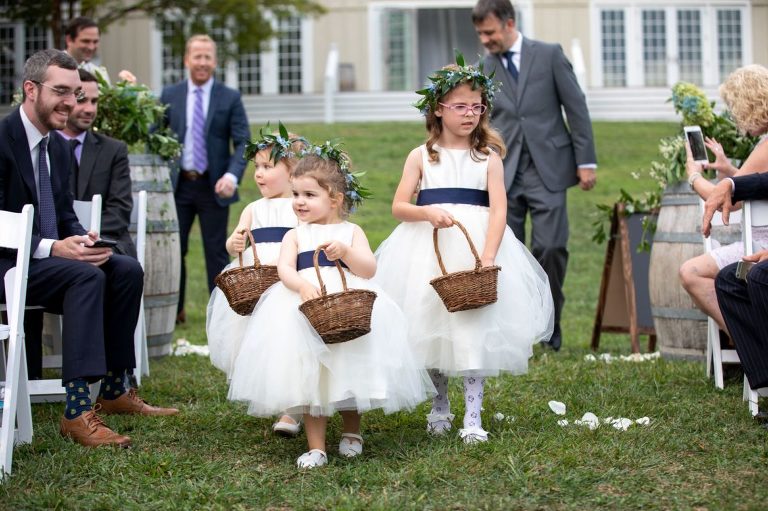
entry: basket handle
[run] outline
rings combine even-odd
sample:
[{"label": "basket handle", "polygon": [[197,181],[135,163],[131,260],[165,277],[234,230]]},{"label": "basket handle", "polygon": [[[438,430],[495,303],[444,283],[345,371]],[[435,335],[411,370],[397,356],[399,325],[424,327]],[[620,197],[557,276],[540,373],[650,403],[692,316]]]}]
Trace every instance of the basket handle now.
[{"label": "basket handle", "polygon": [[[255,245],[256,245],[255,241],[252,234],[250,230],[246,229],[242,229],[239,233],[247,233],[253,253],[254,258],[254,262],[253,266],[256,267],[261,266],[260,260],[258,258]],[[243,268],[243,257],[242,252],[238,252],[239,266]]]},{"label": "basket handle", "polygon": [[[472,253],[475,259],[475,270],[479,270],[481,267],[481,262],[475,246],[465,227],[458,221],[454,219],[453,221],[453,225],[459,228],[466,238]],[[438,228],[433,228],[433,243],[438,262],[442,275],[446,275],[447,273],[439,250],[438,241]]]},{"label": "basket handle", "polygon": [[[327,291],[321,275],[319,263],[319,255],[320,251],[324,251],[328,244],[324,244],[317,247],[313,255],[313,262],[314,266],[318,279],[321,289],[321,293],[323,296],[327,295]],[[340,274],[343,288],[343,291],[348,291],[346,279],[342,268],[339,262],[339,260],[335,260],[334,263]]]}]

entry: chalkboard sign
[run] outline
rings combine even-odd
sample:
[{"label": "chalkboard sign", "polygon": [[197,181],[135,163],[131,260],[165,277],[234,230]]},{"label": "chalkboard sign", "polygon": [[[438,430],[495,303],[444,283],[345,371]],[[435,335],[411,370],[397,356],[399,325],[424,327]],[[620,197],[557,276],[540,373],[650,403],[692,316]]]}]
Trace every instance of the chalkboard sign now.
[{"label": "chalkboard sign", "polygon": [[617,203],[614,207],[611,222],[611,227],[602,276],[598,303],[591,344],[592,350],[598,350],[601,332],[629,333],[633,353],[640,353],[639,338],[640,334],[649,335],[648,350],[652,352],[655,348],[656,338],[651,311],[648,282],[648,275],[650,252],[637,250],[642,240],[643,231],[642,222],[647,213],[636,213],[626,215],[623,204]]}]

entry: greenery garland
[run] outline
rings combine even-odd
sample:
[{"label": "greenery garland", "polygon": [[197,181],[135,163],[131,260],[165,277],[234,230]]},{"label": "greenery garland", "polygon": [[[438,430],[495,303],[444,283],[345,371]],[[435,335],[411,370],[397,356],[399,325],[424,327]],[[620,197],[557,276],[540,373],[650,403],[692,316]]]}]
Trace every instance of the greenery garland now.
[{"label": "greenery garland", "polygon": [[483,72],[483,65],[482,61],[476,66],[466,65],[464,57],[459,51],[455,49],[455,58],[457,69],[440,69],[427,78],[432,82],[425,88],[415,91],[424,97],[413,105],[425,116],[428,111],[437,111],[438,100],[460,85],[465,83],[470,85],[473,90],[480,89],[484,100],[490,111],[494,95],[499,89],[500,83],[494,81],[495,71],[486,76]]}]

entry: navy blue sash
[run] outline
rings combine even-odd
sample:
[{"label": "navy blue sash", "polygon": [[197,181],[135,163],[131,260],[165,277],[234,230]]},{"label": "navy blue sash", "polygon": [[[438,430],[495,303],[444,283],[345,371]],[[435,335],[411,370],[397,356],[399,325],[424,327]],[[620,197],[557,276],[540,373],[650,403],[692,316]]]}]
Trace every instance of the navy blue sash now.
[{"label": "navy blue sash", "polygon": [[461,204],[476,205],[489,207],[489,196],[488,192],[484,190],[465,188],[436,188],[421,190],[418,195],[416,204],[420,206],[445,203]]},{"label": "navy blue sash", "polygon": [[282,242],[284,235],[292,228],[286,227],[267,227],[252,229],[251,233],[256,243]]},{"label": "navy blue sash", "polygon": [[[298,254],[297,259],[297,271],[301,271],[301,270],[314,267],[313,259],[314,251],[306,251]],[[321,251],[318,258],[318,266],[335,266],[335,262],[328,260],[325,252]],[[343,268],[348,268],[346,264],[342,261],[339,261]]]}]

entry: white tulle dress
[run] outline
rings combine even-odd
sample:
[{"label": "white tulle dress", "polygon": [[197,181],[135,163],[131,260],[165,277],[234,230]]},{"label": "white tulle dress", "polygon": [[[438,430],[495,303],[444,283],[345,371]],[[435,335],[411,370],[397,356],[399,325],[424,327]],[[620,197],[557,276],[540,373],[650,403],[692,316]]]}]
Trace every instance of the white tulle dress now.
[{"label": "white tulle dress", "polygon": [[[387,413],[411,408],[435,394],[434,388],[425,370],[414,359],[407,341],[405,319],[399,308],[375,283],[344,270],[348,287],[370,289],[378,293],[373,309],[370,333],[348,342],[330,345],[325,344],[298,308],[301,303],[300,295],[279,283],[273,286],[262,296],[248,325],[231,377],[229,399],[248,402],[248,413],[257,416],[270,416],[279,413],[305,413],[328,416],[339,410],[355,410],[363,412],[373,409],[382,409]],[[351,245],[355,224],[343,222],[336,224],[303,224],[296,228],[299,252],[312,252],[318,245],[331,240],[339,240]],[[341,291],[341,278],[335,266],[323,266],[320,271],[329,293]],[[302,277],[317,286],[318,280],[313,266],[299,271]]]},{"label": "white tulle dress", "polygon": [[[432,242],[433,228],[429,222],[404,222],[399,225],[377,250],[378,270],[374,279],[402,309],[408,318],[410,342],[416,356],[430,369],[438,369],[446,375],[481,376],[494,376],[502,372],[517,374],[526,372],[533,344],[550,338],[553,328],[553,302],[546,274],[536,260],[507,226],[495,261],[501,268],[498,277],[498,301],[479,309],[449,313],[430,284],[430,280],[441,275]],[[429,163],[425,146],[421,146],[424,166],[419,189],[452,189],[487,190],[487,159],[478,162],[471,159],[469,150],[439,148],[440,163]],[[466,239],[457,227],[439,229],[439,244],[442,257],[448,272],[472,269],[475,263]],[[433,203],[449,212],[466,227],[479,253],[483,251],[489,220],[488,206],[456,203]]]},{"label": "white tulle dress", "polygon": [[[206,333],[207,334],[211,363],[230,377],[234,359],[238,352],[248,323],[253,315],[241,316],[231,309],[223,293],[219,288],[215,288],[211,295],[207,309]],[[263,198],[250,204],[252,218],[251,229],[276,228],[294,228],[297,224],[297,218],[292,208],[292,198]],[[256,243],[257,254],[261,263],[272,265],[277,264],[281,243],[276,241]],[[243,253],[243,265],[253,265],[253,253],[249,245]],[[239,266],[239,260],[235,259],[224,270]]]}]

